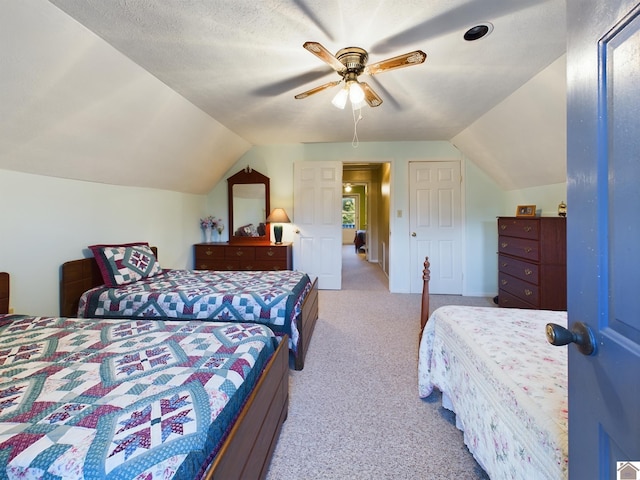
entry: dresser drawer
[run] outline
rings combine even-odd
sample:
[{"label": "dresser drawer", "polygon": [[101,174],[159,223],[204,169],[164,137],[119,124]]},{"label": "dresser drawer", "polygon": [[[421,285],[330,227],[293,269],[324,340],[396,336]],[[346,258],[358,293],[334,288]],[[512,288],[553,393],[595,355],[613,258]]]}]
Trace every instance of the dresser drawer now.
[{"label": "dresser drawer", "polygon": [[220,259],[224,258],[224,249],[219,247],[208,245],[195,245],[195,253],[196,263],[213,259]]},{"label": "dresser drawer", "polygon": [[521,279],[539,286],[539,266],[536,264],[528,262],[504,255],[499,255],[499,271]]},{"label": "dresser drawer", "polygon": [[499,235],[498,247],[499,253],[511,255],[534,261],[539,261],[539,242],[534,240]]},{"label": "dresser drawer", "polygon": [[239,260],[243,262],[254,260],[255,256],[256,248],[252,246],[226,246],[224,249],[224,256],[225,260]]},{"label": "dresser drawer", "polygon": [[529,283],[517,278],[504,273],[500,272],[498,285],[500,290],[503,290],[537,307],[539,303],[539,286]]},{"label": "dresser drawer", "polygon": [[498,219],[498,231],[499,235],[505,235],[529,239],[539,239],[540,232],[539,231],[539,221],[535,219],[510,218],[502,217]]},{"label": "dresser drawer", "polygon": [[255,253],[255,259],[260,261],[264,261],[268,263],[274,261],[280,262],[286,261],[288,253],[288,248],[279,247],[273,247],[269,246],[271,247],[256,248]]},{"label": "dresser drawer", "polygon": [[498,304],[500,307],[513,308],[537,309],[539,305],[534,305],[527,302],[522,299],[510,294],[504,290],[500,289],[498,297]]}]

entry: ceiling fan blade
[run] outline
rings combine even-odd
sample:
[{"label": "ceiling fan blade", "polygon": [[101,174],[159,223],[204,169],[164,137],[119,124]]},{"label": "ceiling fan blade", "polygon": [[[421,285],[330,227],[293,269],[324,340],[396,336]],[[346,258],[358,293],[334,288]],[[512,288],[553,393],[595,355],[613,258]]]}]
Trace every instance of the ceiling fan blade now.
[{"label": "ceiling fan blade", "polygon": [[302,99],[306,98],[311,95],[318,93],[326,89],[336,86],[342,82],[342,80],[336,80],[338,81],[333,81],[311,89],[302,93],[295,95],[295,99]]},{"label": "ceiling fan blade", "polygon": [[297,88],[302,85],[318,81],[324,77],[333,75],[333,72],[328,70],[324,66],[320,66],[315,70],[308,72],[256,88],[251,92],[260,96],[276,96],[290,91]]},{"label": "ceiling fan blade", "polygon": [[371,87],[367,83],[363,82],[359,82],[365,95],[365,101],[372,107],[376,107],[382,104],[383,101]]},{"label": "ceiling fan blade", "polygon": [[423,63],[426,59],[427,55],[421,50],[418,50],[391,58],[369,65],[365,68],[364,73],[372,75],[391,70],[406,67]]},{"label": "ceiling fan blade", "polygon": [[344,71],[346,67],[332,54],[323,46],[319,43],[315,42],[304,42],[303,47],[315,55],[329,65],[338,72]]}]

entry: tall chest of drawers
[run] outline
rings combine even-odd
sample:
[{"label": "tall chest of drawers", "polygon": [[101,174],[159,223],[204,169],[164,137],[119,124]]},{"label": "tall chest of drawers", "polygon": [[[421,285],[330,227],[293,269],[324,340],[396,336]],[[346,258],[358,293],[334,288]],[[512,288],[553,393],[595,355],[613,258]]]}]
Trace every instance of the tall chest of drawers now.
[{"label": "tall chest of drawers", "polygon": [[566,310],[567,301],[566,264],[566,217],[539,217],[533,218],[511,217],[498,217],[498,285],[499,289],[498,304],[503,307],[557,310]]},{"label": "tall chest of drawers", "polygon": [[232,245],[228,243],[212,243],[202,243],[194,245],[194,269],[199,270],[246,270],[250,271],[263,270],[271,271],[276,270],[292,270],[292,243],[277,245],[273,244],[241,245]]}]

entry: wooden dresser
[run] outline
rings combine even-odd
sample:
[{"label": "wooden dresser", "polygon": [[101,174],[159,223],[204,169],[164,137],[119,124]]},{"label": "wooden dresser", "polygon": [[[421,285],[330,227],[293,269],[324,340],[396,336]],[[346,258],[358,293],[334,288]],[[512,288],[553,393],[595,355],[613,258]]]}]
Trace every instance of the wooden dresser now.
[{"label": "wooden dresser", "polygon": [[200,270],[292,270],[292,243],[286,243],[279,245],[272,244],[240,245],[234,245],[227,243],[219,243],[211,242],[194,244],[194,269]]},{"label": "wooden dresser", "polygon": [[511,217],[498,217],[498,248],[499,286],[498,304],[502,307],[560,310],[567,310],[566,258],[566,217],[539,217],[533,218]]}]

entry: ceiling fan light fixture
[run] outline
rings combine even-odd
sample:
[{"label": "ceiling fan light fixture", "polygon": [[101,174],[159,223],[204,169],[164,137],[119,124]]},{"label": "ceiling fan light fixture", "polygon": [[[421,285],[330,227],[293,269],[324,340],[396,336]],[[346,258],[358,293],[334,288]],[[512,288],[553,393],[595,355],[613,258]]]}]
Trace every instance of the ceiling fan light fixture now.
[{"label": "ceiling fan light fixture", "polygon": [[340,109],[344,109],[346,105],[349,94],[349,90],[347,85],[339,90],[332,100],[332,104],[336,107]]},{"label": "ceiling fan light fixture", "polygon": [[348,83],[349,91],[349,99],[354,107],[364,102],[365,96],[363,89],[357,81],[352,82]]}]

